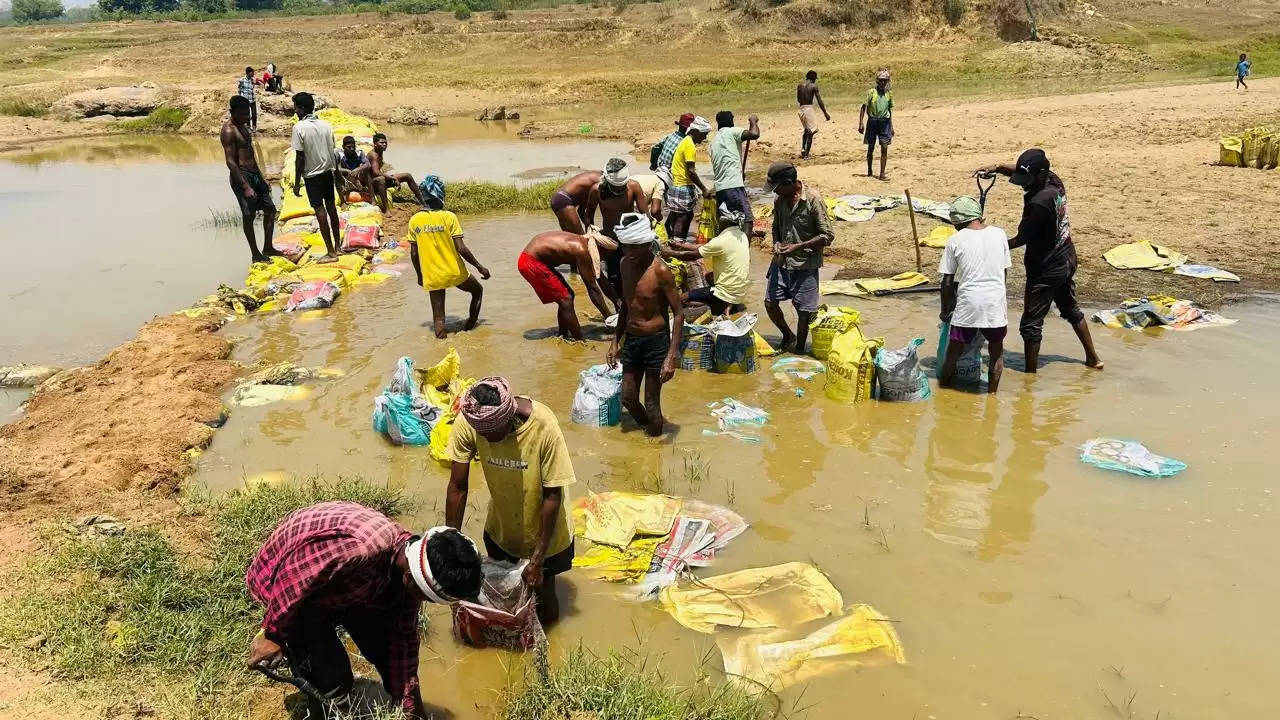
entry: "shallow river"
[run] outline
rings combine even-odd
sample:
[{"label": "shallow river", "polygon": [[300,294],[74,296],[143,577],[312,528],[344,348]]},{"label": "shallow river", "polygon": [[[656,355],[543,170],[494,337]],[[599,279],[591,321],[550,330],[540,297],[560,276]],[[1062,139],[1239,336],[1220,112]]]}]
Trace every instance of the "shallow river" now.
[{"label": "shallow river", "polygon": [[[1166,334],[1093,329],[1108,369],[1100,373],[1083,368],[1070,328],[1054,317],[1047,323],[1044,366],[1037,377],[1021,373],[1021,353],[1012,353],[998,398],[944,390],[925,403],[840,405],[824,399],[821,377],[810,384],[779,379],[765,369],[747,377],[680,373],[666,389],[664,407],[675,429],[668,439],[652,441],[633,428],[590,428],[567,423],[578,372],[605,356],[599,323],[588,347],[554,340],[554,317],[516,273],[515,256],[532,234],[551,227],[550,214],[463,221],[471,248],[492,270],[479,329],[437,341],[423,324],[431,320],[427,297],[407,277],[347,293],[331,310],[295,315],[273,314],[230,323],[222,332],[237,339],[235,359],[341,368],[346,377],[320,385],[304,400],[236,411],[200,460],[194,480],[224,492],[252,478],[357,475],[405,489],[421,501],[410,526],[433,525],[442,518],[446,472],[421,448],[394,448],[369,428],[372,403],[402,354],[428,366],[456,346],[467,375],[500,374],[559,414],[580,481],[572,490],[655,489],[731,506],[753,524],[701,576],[790,561],[811,561],[827,573],[847,604],[868,603],[895,620],[908,663],[842,667],[781,695],[783,709],[806,707],[813,720],[848,718],[1235,718],[1272,716],[1280,627],[1273,619],[1280,547],[1268,450],[1277,437],[1278,391],[1270,373],[1280,342],[1273,302],[1228,307],[1236,326]],[[625,601],[616,587],[570,572],[561,586],[567,616],[550,633],[554,654],[580,643],[592,649],[637,648],[679,680],[693,680],[704,660],[714,675],[720,663],[714,637],[685,630],[656,606]],[[506,653],[460,649],[450,637],[448,615],[435,608],[421,672],[426,699],[464,718],[487,718],[512,663]],[[893,348],[920,334],[929,339],[921,353],[930,362],[936,336],[936,295],[871,300],[830,299],[860,308],[868,335],[885,335]],[[1131,438],[1190,466],[1173,480],[1144,479],[1095,469],[1078,461],[1078,445],[1095,436]],[[701,433],[712,426],[706,403],[729,396],[772,413],[759,446]],[[25,318],[4,336],[50,348],[75,326],[79,351],[118,342],[115,323],[48,326]],[[156,162],[120,167],[92,182],[103,205],[114,204],[101,190],[174,167]],[[196,186],[215,194],[186,202],[189,213],[225,203],[222,171],[202,168],[180,198]],[[206,291],[206,267],[173,294],[173,308]],[[243,272],[242,246],[231,233],[225,260],[229,280]],[[450,329],[459,327],[466,295],[449,293]],[[682,471],[690,460],[709,465],[707,478],[690,483]],[[101,257],[122,236],[115,232],[85,244]],[[471,509],[466,530],[478,538],[483,515]],[[502,169],[510,174],[544,163],[531,157]],[[59,177],[82,178],[96,167],[75,165]],[[593,148],[581,160],[596,165],[609,148]],[[475,482],[471,504],[485,507],[483,483]],[[757,282],[749,306],[759,309],[763,283]]]}]

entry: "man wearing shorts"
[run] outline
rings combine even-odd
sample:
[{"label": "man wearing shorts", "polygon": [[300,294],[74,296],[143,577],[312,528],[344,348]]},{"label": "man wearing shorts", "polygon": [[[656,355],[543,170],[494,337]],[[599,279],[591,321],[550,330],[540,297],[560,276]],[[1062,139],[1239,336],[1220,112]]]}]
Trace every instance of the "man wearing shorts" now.
[{"label": "man wearing shorts", "polygon": [[483,538],[488,555],[498,561],[528,560],[522,579],[535,592],[539,619],[545,627],[559,618],[559,604],[556,592],[556,576],[570,569],[574,555],[573,531],[565,489],[576,482],[575,470],[555,413],[546,406],[527,397],[514,395],[506,379],[494,376],[482,379],[461,398],[459,415],[449,439],[448,455],[453,464],[446,496],[446,526],[461,529],[467,504],[472,461],[481,463],[490,501]]},{"label": "man wearing shorts", "polygon": [[[833,242],[834,236],[824,200],[818,192],[800,182],[795,166],[788,162],[776,162],[768,169],[766,191],[777,192],[772,223],[773,249],[774,257],[767,274],[765,305],[769,317],[782,334],[780,350],[806,353],[807,335],[811,319],[818,307],[818,274],[823,262],[823,250]],[[794,333],[789,329],[780,305],[785,300],[791,301],[797,313],[797,327]]]},{"label": "man wearing shorts", "polygon": [[1024,189],[1024,208],[1017,235],[1009,240],[1010,249],[1026,245],[1024,264],[1027,276],[1023,310],[1019,330],[1024,342],[1026,372],[1036,374],[1044,320],[1052,305],[1056,305],[1061,316],[1071,324],[1085,352],[1085,363],[1089,368],[1102,369],[1103,363],[1095,351],[1087,321],[1076,300],[1074,276],[1077,260],[1068,217],[1065,186],[1060,178],[1050,170],[1050,162],[1042,149],[1023,151],[1015,164],[992,165],[978,170],[984,174],[996,172],[1010,177],[1010,182]]},{"label": "man wearing shorts", "polygon": [[[600,179],[591,190],[582,216],[588,228],[589,249],[593,252],[593,265],[604,274],[605,282],[600,285],[608,299],[616,306],[620,304],[618,293],[620,285],[619,264],[622,257],[613,232],[622,214],[629,212],[647,213],[650,209],[641,185],[629,177],[626,158],[614,157],[608,160]],[[595,227],[596,210],[600,211],[601,225]]]},{"label": "man wearing shorts", "polygon": [[335,151],[335,162],[344,185],[344,192],[353,191],[364,192],[368,189],[364,185],[364,173],[367,168],[368,160],[366,153],[358,149],[354,136],[348,135],[342,139],[342,149]]},{"label": "man wearing shorts", "polygon": [[687,239],[694,216],[697,212],[700,195],[706,195],[707,188],[696,172],[696,146],[704,141],[711,129],[708,121],[699,116],[694,118],[684,139],[677,146],[672,162],[672,183],[666,194],[666,204],[669,210],[665,225],[669,240],[683,241]]},{"label": "man wearing shorts", "polygon": [[602,173],[598,171],[586,171],[578,174],[570,178],[553,193],[550,200],[550,207],[557,220],[562,231],[580,234],[585,233],[585,223],[582,217],[582,211],[586,206],[588,196],[591,190],[600,180]]},{"label": "man wearing shorts", "polygon": [[[624,254],[621,265],[622,305],[614,337],[605,359],[612,368],[621,363],[623,374],[621,402],[633,419],[652,437],[661,436],[665,425],[661,407],[661,387],[675,376],[684,319],[682,305],[674,277],[668,266],[653,253],[651,245],[657,239],[646,214],[628,213],[622,217],[616,232]],[[644,387],[644,402],[639,401],[642,382]]]},{"label": "man wearing shorts", "polygon": [[550,231],[534,236],[521,253],[517,262],[518,270],[535,291],[540,303],[557,305],[557,331],[559,336],[573,340],[584,340],[574,305],[575,294],[556,267],[565,263],[576,269],[586,288],[593,305],[600,311],[602,320],[610,316],[603,293],[599,285],[587,238],[578,234],[561,231]]},{"label": "man wearing shorts", "polygon": [[377,200],[379,207],[385,212],[391,207],[387,195],[387,189],[393,189],[403,184],[409,187],[419,204],[424,202],[417,183],[409,173],[394,173],[386,163],[384,155],[388,145],[387,135],[379,132],[372,136],[373,147],[368,156],[368,184]]},{"label": "man wearing shorts", "polygon": [[445,303],[445,290],[455,287],[471,295],[468,317],[463,326],[464,331],[473,330],[477,325],[483,298],[483,286],[465,270],[464,261],[472,265],[484,280],[488,280],[491,274],[475,257],[465,243],[462,229],[455,213],[444,209],[445,185],[437,176],[429,175],[422,181],[421,194],[424,198],[423,208],[410,218],[407,235],[411,260],[418,278],[418,284],[429,293],[435,336],[442,339],[447,337]]},{"label": "man wearing shorts", "polygon": [[744,143],[760,138],[758,117],[754,114],[748,117],[748,128],[735,128],[733,112],[725,110],[716,114],[717,130],[710,144],[710,148],[717,205],[725,205],[732,211],[740,213],[745,217],[748,229],[752,226],[754,219],[749,199],[745,190],[745,178],[743,153]]},{"label": "man wearing shorts", "polygon": [[[266,261],[269,256],[279,255],[272,244],[272,238],[277,212],[271,198],[271,189],[264,179],[257,164],[251,131],[248,124],[250,119],[250,102],[240,94],[230,98],[230,117],[221,127],[220,137],[226,163],[230,173],[230,184],[241,211],[243,231],[250,248],[252,262]],[[258,211],[262,211],[264,240],[261,251],[257,247],[254,229],[254,220]]]},{"label": "man wearing shorts", "polygon": [[722,203],[718,208],[718,234],[704,245],[670,243],[661,256],[692,262],[704,258],[710,258],[715,270],[713,285],[689,290],[682,298],[683,303],[705,303],[715,316],[741,311],[750,282],[750,246],[747,230],[750,226],[742,213]]},{"label": "man wearing shorts", "polygon": [[814,102],[820,108],[826,120],[831,122],[831,117],[825,108],[817,83],[818,75],[816,71],[810,69],[806,74],[805,81],[797,86],[796,93],[797,102],[799,107],[798,114],[802,127],[802,138],[800,159],[804,159],[810,156],[814,137],[819,131],[814,108]]},{"label": "man wearing shorts", "polygon": [[877,73],[875,88],[871,89],[859,112],[859,132],[863,135],[867,150],[867,177],[873,177],[872,164],[875,147],[878,140],[881,150],[879,180],[887,181],[886,169],[888,148],[894,135],[892,120],[893,99],[889,89],[890,75],[888,70],[882,70]]},{"label": "man wearing shorts", "polygon": [[337,170],[334,153],[335,145],[332,127],[326,122],[317,118],[314,113],[314,99],[309,93],[301,92],[292,96],[296,114],[300,119],[294,126],[292,132],[291,147],[295,154],[294,177],[294,194],[299,197],[305,184],[308,200],[315,213],[317,223],[327,251],[322,261],[336,258],[340,227],[335,200],[336,186],[341,180]]},{"label": "man wearing shorts", "polygon": [[1007,312],[1006,279],[1011,262],[1007,235],[1001,228],[984,225],[982,208],[977,200],[968,196],[956,198],[950,205],[950,220],[957,232],[948,239],[939,265],[942,305],[939,319],[950,324],[949,343],[939,373],[940,386],[948,386],[953,382],[957,363],[966,345],[972,343],[980,333],[987,340],[990,356],[988,393],[996,394],[1003,368],[1003,341],[1007,332]]}]

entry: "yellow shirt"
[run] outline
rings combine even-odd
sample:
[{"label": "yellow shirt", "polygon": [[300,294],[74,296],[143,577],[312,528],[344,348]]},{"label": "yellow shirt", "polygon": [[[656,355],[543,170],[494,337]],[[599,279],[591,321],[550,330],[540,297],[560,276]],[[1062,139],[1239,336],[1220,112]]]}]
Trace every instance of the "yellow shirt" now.
[{"label": "yellow shirt", "polygon": [[[456,420],[449,442],[449,455],[452,462],[468,463],[478,458],[482,466],[491,498],[485,530],[501,549],[513,556],[527,558],[533,554],[539,530],[543,488],[569,486],[576,481],[568,450],[554,413],[543,404],[533,400],[531,417],[499,443],[491,443],[477,433],[460,414]],[[548,557],[563,551],[570,545],[573,533],[569,512],[569,499],[566,492],[547,550]]]},{"label": "yellow shirt", "polygon": [[455,287],[470,277],[456,248],[455,238],[462,238],[464,234],[455,213],[445,210],[424,210],[413,215],[409,223],[407,241],[416,245],[423,277],[424,290],[439,290]]},{"label": "yellow shirt", "polygon": [[687,163],[695,162],[696,156],[696,147],[691,136],[686,136],[678,145],[673,156],[671,169],[673,182],[673,186],[677,187],[693,185],[687,172]]},{"label": "yellow shirt", "polygon": [[731,304],[743,303],[750,284],[749,264],[750,260],[750,246],[746,234],[741,228],[731,227],[699,247],[699,253],[705,258],[713,258],[715,277],[711,292],[717,298]]}]

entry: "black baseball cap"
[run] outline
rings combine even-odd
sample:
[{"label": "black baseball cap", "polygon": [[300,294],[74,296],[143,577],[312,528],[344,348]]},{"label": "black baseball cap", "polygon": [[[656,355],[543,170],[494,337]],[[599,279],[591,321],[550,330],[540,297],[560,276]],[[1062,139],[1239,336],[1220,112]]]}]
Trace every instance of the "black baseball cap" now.
[{"label": "black baseball cap", "polygon": [[766,192],[773,192],[778,186],[790,184],[794,182],[798,179],[797,169],[792,163],[784,161],[779,161],[771,164],[767,172],[766,181],[764,188]]},{"label": "black baseball cap", "polygon": [[1034,182],[1040,171],[1050,169],[1050,162],[1043,150],[1035,148],[1024,151],[1016,161],[1015,171],[1010,177],[1009,181],[1013,184],[1025,187]]}]

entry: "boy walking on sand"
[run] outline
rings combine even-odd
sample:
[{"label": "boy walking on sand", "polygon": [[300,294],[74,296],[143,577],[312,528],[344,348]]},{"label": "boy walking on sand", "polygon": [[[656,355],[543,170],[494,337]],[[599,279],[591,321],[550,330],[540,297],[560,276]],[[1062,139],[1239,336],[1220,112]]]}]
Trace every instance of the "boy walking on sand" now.
[{"label": "boy walking on sand", "polygon": [[1236,68],[1237,79],[1236,82],[1236,89],[1244,87],[1247,91],[1248,87],[1244,79],[1250,74],[1251,64],[1247,58],[1247,54],[1241,52]]}]

